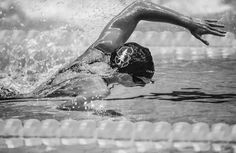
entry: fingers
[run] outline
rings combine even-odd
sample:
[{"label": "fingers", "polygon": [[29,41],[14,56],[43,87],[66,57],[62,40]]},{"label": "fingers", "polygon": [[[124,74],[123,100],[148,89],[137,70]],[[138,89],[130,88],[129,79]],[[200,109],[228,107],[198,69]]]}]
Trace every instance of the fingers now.
[{"label": "fingers", "polygon": [[216,23],[219,21],[215,20],[205,20],[208,30],[210,33],[211,34],[222,37],[224,37],[226,33],[226,31],[220,29],[225,27],[224,26],[223,24]]},{"label": "fingers", "polygon": [[219,29],[213,28],[209,26],[207,26],[208,28],[214,31],[216,31],[222,34],[226,34],[227,32]]},{"label": "fingers", "polygon": [[224,25],[216,23],[207,23],[209,26],[214,27],[220,28],[224,28]]},{"label": "fingers", "polygon": [[213,31],[210,27],[208,30],[209,30],[210,34],[216,35],[217,36],[224,37],[226,33],[226,32],[221,31],[223,32],[219,32],[219,31],[215,29]]},{"label": "fingers", "polygon": [[199,40],[203,42],[205,45],[209,46],[209,42],[208,41],[203,39],[200,37]]},{"label": "fingers", "polygon": [[197,34],[193,34],[196,38],[203,42],[204,44],[208,46],[209,44],[209,42],[208,41],[203,39],[202,37]]},{"label": "fingers", "polygon": [[215,20],[205,20],[206,24],[210,27],[214,28],[214,27],[219,28],[223,28],[226,27],[222,24],[216,23],[219,21]]},{"label": "fingers", "polygon": [[210,19],[206,19],[205,21],[207,22],[214,23],[218,22],[218,20]]}]

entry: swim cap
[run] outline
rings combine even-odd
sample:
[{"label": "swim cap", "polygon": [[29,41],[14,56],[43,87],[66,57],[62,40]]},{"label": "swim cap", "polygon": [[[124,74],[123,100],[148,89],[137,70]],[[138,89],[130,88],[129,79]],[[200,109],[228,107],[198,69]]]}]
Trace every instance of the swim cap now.
[{"label": "swim cap", "polygon": [[[135,81],[140,78],[143,78],[150,79],[153,77],[154,73],[154,65],[152,57],[150,52],[149,49],[142,46],[136,43],[132,42],[128,43],[127,43],[117,49],[113,52],[112,52],[110,60],[110,64],[112,68],[118,68],[118,72],[123,73],[127,73],[133,76],[133,81]],[[142,79],[141,79],[142,81],[144,80]]]}]

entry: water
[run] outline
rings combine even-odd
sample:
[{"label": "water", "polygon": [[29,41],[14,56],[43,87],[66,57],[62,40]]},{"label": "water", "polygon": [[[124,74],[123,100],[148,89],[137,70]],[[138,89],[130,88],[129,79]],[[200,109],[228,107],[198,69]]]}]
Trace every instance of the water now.
[{"label": "water", "polygon": [[[198,63],[188,62],[174,64],[166,64],[159,67],[159,74],[156,75],[157,81],[154,85],[148,86],[144,94],[135,95],[136,97],[143,95],[143,97],[131,99],[127,102],[119,101],[120,105],[127,109],[127,113],[130,119],[134,121],[142,121],[146,120],[154,122],[159,121],[167,121],[171,123],[185,121],[193,123],[196,122],[205,122],[209,123],[224,122],[232,124],[235,123],[235,102],[236,98],[235,91],[235,75],[236,75],[234,67],[236,61],[216,61],[212,62],[208,61],[199,61]],[[142,89],[138,90],[141,92]]]},{"label": "water", "polygon": [[[120,130],[119,122],[113,122],[117,127],[107,126],[101,135],[109,135],[109,131],[119,131],[114,140],[108,140],[104,143],[100,138],[90,144],[85,145],[86,139],[82,139],[73,146],[71,139],[47,138],[40,139],[0,137],[0,152],[83,152],[144,152],[149,149],[154,152],[161,147],[172,146],[172,142],[164,144],[158,142],[137,141],[130,144],[124,141],[122,146],[115,146],[120,144],[119,135],[131,134],[139,121],[148,121],[141,124],[149,123],[141,129],[140,134],[145,137],[145,131],[151,131],[152,136],[156,134],[152,128],[151,123],[162,121],[173,123],[173,127],[169,132],[176,131],[180,138],[189,138],[189,126],[174,127],[174,123],[181,122],[179,125],[186,125],[182,122],[192,123],[205,122],[210,125],[221,122],[231,125],[236,124],[236,53],[235,24],[235,3],[230,1],[212,0],[211,2],[188,0],[177,1],[173,0],[164,1],[160,0],[150,0],[154,2],[188,15],[207,18],[214,18],[226,25],[226,30],[231,32],[225,38],[207,37],[212,46],[206,47],[189,34],[178,27],[165,24],[141,22],[131,37],[129,41],[134,41],[151,49],[154,58],[156,70],[154,77],[155,83],[143,87],[127,88],[119,85],[112,89],[111,94],[106,99],[92,102],[88,111],[62,111],[55,108],[69,99],[50,99],[20,100],[0,101],[0,133],[6,125],[1,119],[21,119],[20,124],[10,124],[5,128],[13,133],[19,130],[16,126],[28,125],[24,121],[28,119],[55,119],[59,121],[66,119],[85,120],[90,118],[95,125],[81,129],[76,125],[73,129],[80,130],[89,131],[88,135],[97,131],[99,126],[97,121],[106,121],[110,120],[117,121],[130,120],[129,124],[132,128],[125,126]],[[81,0],[57,0],[53,1],[45,0],[36,1],[24,0],[1,0],[0,5],[0,84],[17,89],[24,93],[30,92],[37,86],[49,78],[60,67],[82,54],[89,45],[93,43],[106,23],[133,0],[95,0],[91,1]],[[204,144],[199,144],[195,149],[206,151],[206,146],[209,150],[213,148],[222,151],[217,138],[225,138],[231,128],[223,123],[216,126],[210,126],[211,130],[216,132],[211,133],[212,139],[218,144],[213,144],[208,141]],[[39,124],[32,124],[25,130],[27,134],[37,126],[37,132],[32,133],[37,135],[44,127]],[[208,140],[206,132],[209,127],[203,128],[197,127],[199,134]],[[47,124],[45,133],[51,134],[50,128],[54,131],[59,129]],[[174,150],[168,149],[163,152],[181,152]],[[165,129],[161,128],[158,132],[165,133]],[[68,129],[64,129],[66,134],[71,133]],[[190,146],[185,147],[189,153]],[[168,142],[171,138],[166,134]],[[54,120],[57,124],[62,123]]]},{"label": "water", "polygon": [[105,100],[93,102],[93,108],[101,107],[96,111],[92,110],[83,112],[69,112],[57,110],[56,106],[64,102],[63,100],[43,101],[32,101],[1,103],[0,112],[0,118],[6,119],[11,118],[27,119],[34,118],[42,120],[48,118],[52,118],[60,120],[69,118],[79,120],[89,119],[102,120],[106,119],[117,120],[127,119],[131,121],[151,121],[149,122],[166,121],[173,123],[185,121],[190,123],[201,122],[205,122],[211,124],[221,122],[232,124],[236,124],[236,102],[236,78],[236,61],[231,59],[205,60],[204,59],[197,61],[180,61],[172,63],[162,63],[158,62],[158,56],[154,56],[154,60],[156,61],[156,73],[154,77],[155,83],[147,85],[145,88],[141,87],[127,88],[119,85],[112,89],[111,95],[106,98]]},{"label": "water", "polygon": [[[226,25],[226,30],[233,32],[228,34],[226,38],[221,39],[211,36],[207,38],[212,46],[206,47],[186,32],[176,32],[184,29],[164,24],[141,22],[137,27],[137,31],[134,32],[129,41],[134,41],[150,48],[155,60],[156,68],[156,73],[154,77],[155,83],[142,88],[141,87],[129,88],[118,86],[112,90],[112,94],[104,100],[93,102],[91,107],[96,108],[100,108],[96,111],[72,112],[58,111],[55,106],[65,102],[65,100],[53,99],[55,100],[33,100],[35,101],[24,100],[12,102],[0,102],[0,118],[6,119],[11,118],[27,119],[31,118],[42,119],[52,118],[60,120],[70,118],[78,120],[88,119],[103,120],[107,119],[118,120],[127,119],[133,121],[149,121],[154,122],[163,120],[173,123],[180,121],[195,122],[206,122],[210,124],[218,122],[225,122],[231,124],[235,124],[235,102],[236,72],[235,68],[236,64],[235,50],[236,42],[233,33],[235,33],[233,3],[224,3],[218,0],[207,3],[200,1],[192,8],[192,3],[188,1],[179,2],[173,1],[164,1],[152,0],[155,2],[193,16],[206,16],[217,18]],[[36,1],[32,2],[28,0],[22,1],[14,0],[0,2],[0,8],[2,9],[0,37],[0,83],[8,87],[12,87],[24,93],[30,92],[37,86],[47,79],[60,67],[82,54],[87,47],[94,42],[102,29],[109,20],[133,0],[107,1],[80,1],[76,2],[72,0],[68,1],[61,0],[53,1]],[[166,29],[169,32],[161,32]],[[203,5],[209,9],[204,9]]]}]

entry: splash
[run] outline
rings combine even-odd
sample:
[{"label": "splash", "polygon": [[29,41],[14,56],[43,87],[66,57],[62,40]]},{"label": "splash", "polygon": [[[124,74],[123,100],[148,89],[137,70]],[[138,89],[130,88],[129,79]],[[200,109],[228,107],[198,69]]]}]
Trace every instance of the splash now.
[{"label": "splash", "polygon": [[[14,88],[24,93],[30,92],[37,86],[46,80],[61,67],[73,60],[84,52],[97,38],[99,34],[108,21],[134,0],[102,0],[104,1],[96,0],[56,0],[52,1],[48,0],[37,0],[33,1],[29,0],[2,0],[0,3],[0,65],[0,85]],[[173,1],[151,0],[154,2],[166,6]],[[229,6],[225,5],[221,7],[224,11]],[[216,5],[220,5],[220,1],[216,1]],[[183,2],[187,5],[190,2]]]},{"label": "splash", "polygon": [[99,1],[87,1],[81,0],[77,1],[71,0],[57,0],[53,1],[45,0],[32,1],[28,0],[4,0],[0,2],[0,55],[0,77],[2,86],[13,88],[24,93],[30,92],[37,86],[46,80],[61,67],[73,60],[84,52],[95,40],[106,23],[123,8],[126,6],[126,1],[115,1],[105,0],[101,2]]}]

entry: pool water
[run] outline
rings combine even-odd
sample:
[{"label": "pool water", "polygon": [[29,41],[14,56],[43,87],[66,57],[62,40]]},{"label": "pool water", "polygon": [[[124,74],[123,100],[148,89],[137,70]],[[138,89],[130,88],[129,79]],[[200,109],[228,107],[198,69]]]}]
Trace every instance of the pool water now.
[{"label": "pool water", "polygon": [[[175,26],[167,24],[142,22],[137,27],[127,42],[136,42],[150,49],[154,59],[156,72],[153,78],[155,83],[140,87],[129,88],[119,85],[111,89],[111,94],[103,100],[93,101],[86,111],[66,111],[58,110],[57,106],[71,99],[33,99],[0,100],[0,152],[48,152],[52,153],[59,152],[112,152],[116,153],[155,152],[236,152],[236,71],[235,2],[216,0],[206,3],[202,1],[152,0],[151,1],[170,8],[182,13],[195,17],[216,19],[226,26],[227,36],[222,38],[207,35],[206,39],[210,41],[210,46],[205,46],[197,40],[187,31]],[[46,80],[61,67],[82,54],[96,39],[102,29],[110,19],[134,0],[122,0],[118,1],[102,0],[87,1],[81,0],[76,1],[72,0],[38,1],[0,0],[0,86],[11,87],[24,93],[30,92],[37,86]]]},{"label": "pool water", "polygon": [[61,111],[56,109],[56,106],[66,101],[64,100],[56,99],[38,100],[30,101],[24,100],[0,103],[0,118],[5,119],[12,118],[16,118],[24,120],[33,118],[41,120],[52,118],[59,120],[68,119],[82,120],[86,119],[101,120],[129,120],[134,122],[141,121],[148,121],[152,122],[165,121],[172,123],[181,122],[187,122],[191,123],[200,122],[204,122],[211,124],[221,122],[232,124],[236,124],[236,57],[233,53],[230,58],[208,59],[201,58],[198,60],[175,60],[168,58],[164,59],[168,62],[163,62],[163,60],[158,53],[154,53],[155,68],[156,72],[154,76],[155,83],[146,85],[145,87],[137,87],[129,88],[118,85],[111,90],[111,94],[103,100],[91,102],[92,110],[84,111]]},{"label": "pool water", "polygon": [[[226,25],[226,30],[230,32],[223,38],[208,36],[207,37],[211,45],[206,47],[189,33],[180,28],[166,24],[149,24],[142,22],[137,28],[131,36],[128,42],[136,42],[146,47],[150,48],[155,62],[156,72],[154,77],[155,83],[147,85],[143,87],[127,88],[119,85],[112,89],[111,94],[103,100],[95,101],[90,105],[91,109],[78,112],[61,111],[55,108],[66,101],[62,99],[32,100],[0,101],[0,118],[5,119],[12,118],[16,118],[24,120],[34,118],[41,120],[51,118],[60,120],[67,119],[71,119],[82,120],[86,119],[103,120],[109,119],[113,120],[148,121],[152,122],[165,121],[172,123],[183,121],[192,123],[197,122],[206,122],[210,124],[219,122],[223,122],[231,124],[235,124],[236,74],[236,44],[235,33],[233,23],[234,17],[231,13],[219,12],[214,7],[215,18],[219,19],[222,23]],[[28,7],[28,1],[22,2],[17,5],[13,2],[3,1],[0,6],[5,10],[7,20],[2,21],[3,25],[0,31],[0,83],[6,86],[11,86],[23,92],[27,92],[31,91],[42,82],[48,78],[60,67],[82,54],[89,45],[93,43],[100,31],[106,22],[95,16],[102,13],[97,13],[89,9],[85,6],[90,4],[84,2],[82,6],[75,5],[74,1],[70,1],[61,3],[39,2],[30,2]],[[93,2],[100,4],[92,7],[97,8],[101,7],[105,14],[102,18],[108,22],[110,17],[114,16],[119,11],[129,3],[122,2],[108,2],[109,7],[104,7],[106,2],[103,2]],[[59,13],[58,16],[53,16],[46,5],[55,9],[61,5],[63,14]],[[34,8],[37,3],[39,12],[28,8]],[[226,5],[216,1],[217,5],[224,7]],[[83,16],[90,16],[91,21],[87,18],[83,19]],[[111,9],[111,4],[118,4],[113,6],[117,9]],[[199,16],[203,16],[198,9]],[[13,12],[14,16],[7,14]],[[231,11],[229,6],[226,10]],[[24,19],[22,22],[22,15]]]}]

